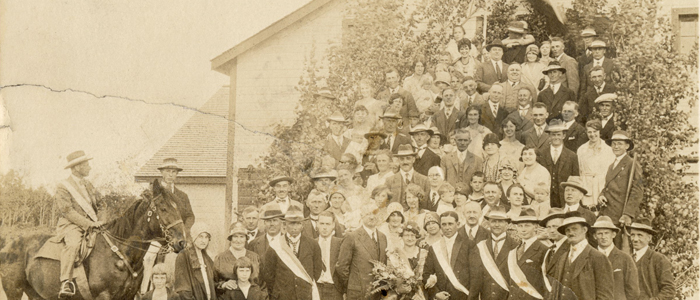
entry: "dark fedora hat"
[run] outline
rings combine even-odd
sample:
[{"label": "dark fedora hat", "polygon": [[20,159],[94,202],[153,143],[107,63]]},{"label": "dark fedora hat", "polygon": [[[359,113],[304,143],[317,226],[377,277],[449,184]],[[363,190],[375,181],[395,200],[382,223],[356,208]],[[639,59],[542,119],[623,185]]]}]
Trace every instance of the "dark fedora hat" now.
[{"label": "dark fedora hat", "polygon": [[496,39],[487,44],[486,47],[485,47],[487,51],[491,51],[489,50],[494,47],[499,47],[503,50],[505,51],[505,45],[503,45],[502,41],[498,39]]},{"label": "dark fedora hat", "polygon": [[651,225],[651,220],[647,218],[643,217],[641,218],[637,218],[629,227],[630,229],[634,229],[644,231],[651,234],[656,234],[656,232]]}]

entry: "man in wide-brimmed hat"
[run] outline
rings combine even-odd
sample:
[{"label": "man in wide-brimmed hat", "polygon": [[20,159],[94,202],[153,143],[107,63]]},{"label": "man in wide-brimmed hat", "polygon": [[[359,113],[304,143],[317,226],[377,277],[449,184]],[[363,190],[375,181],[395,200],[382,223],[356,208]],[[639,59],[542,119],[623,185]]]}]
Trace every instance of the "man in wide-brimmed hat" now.
[{"label": "man in wide-brimmed hat", "polygon": [[338,162],[348,146],[351,140],[348,138],[344,138],[343,133],[345,132],[347,121],[340,111],[336,111],[329,116],[326,120],[331,131],[327,137],[324,146],[324,151],[332,157]]},{"label": "man in wide-brimmed hat", "polygon": [[549,86],[540,92],[537,97],[537,102],[541,102],[544,103],[549,114],[549,120],[556,118],[560,118],[563,105],[566,101],[577,101],[576,93],[570,88],[563,83],[566,78],[566,75],[569,71],[556,61],[552,61],[542,72],[551,79]]},{"label": "man in wide-brimmed hat", "polygon": [[284,213],[280,209],[279,204],[272,202],[262,208],[262,216],[260,217],[264,222],[266,229],[266,233],[263,235],[259,235],[247,244],[246,248],[258,254],[262,258],[265,253],[269,248],[270,243],[279,238],[282,231],[282,218],[284,217]]},{"label": "man in wide-brimmed hat", "polygon": [[577,176],[570,176],[567,181],[559,183],[564,190],[564,212],[574,211],[579,211],[589,224],[590,225],[594,223],[596,219],[596,217],[594,213],[588,209],[581,205],[581,201],[588,191],[584,185],[581,177]]},{"label": "man in wide-brimmed hat", "polygon": [[472,251],[474,252],[470,261],[470,296],[475,299],[490,300],[507,299],[511,288],[509,279],[508,262],[508,255],[510,251],[518,247],[519,243],[513,237],[507,236],[506,231],[510,220],[506,213],[505,209],[499,208],[489,211],[485,217],[489,224],[491,232],[487,238],[476,244]]},{"label": "man in wide-brimmed hat", "polygon": [[440,156],[427,147],[427,143],[433,134],[433,131],[423,124],[419,124],[411,128],[410,133],[417,147],[417,157],[414,163],[414,169],[419,173],[427,176],[430,168],[434,166],[439,166],[441,161]]},{"label": "man in wide-brimmed hat", "polygon": [[506,80],[506,76],[508,64],[502,61],[502,59],[505,49],[505,47],[500,40],[495,40],[484,47],[489,53],[489,57],[482,63],[478,64],[474,72],[474,79],[477,83],[479,92],[483,94],[489,90],[494,83],[504,82]]},{"label": "man in wide-brimmed hat", "polygon": [[398,112],[390,109],[387,109],[381,117],[382,122],[384,126],[384,133],[386,137],[384,143],[381,147],[383,149],[389,149],[392,153],[396,154],[400,145],[407,144],[412,144],[412,141],[410,137],[398,131],[398,126],[403,118]]},{"label": "man in wide-brimmed hat", "polygon": [[630,240],[632,244],[633,251],[632,256],[635,261],[638,272],[640,295],[639,299],[674,299],[675,294],[674,277],[671,263],[668,258],[664,255],[651,249],[649,244],[656,232],[651,225],[651,220],[647,218],[639,218],[629,226],[630,232]]},{"label": "man in wide-brimmed hat", "polygon": [[[608,169],[606,176],[606,182],[604,187],[599,196],[599,201],[603,206],[600,210],[600,215],[610,216],[616,226],[629,226],[639,211],[639,206],[643,197],[643,182],[641,165],[628,155],[628,152],[634,148],[634,143],[630,138],[629,132],[623,131],[615,131],[611,139],[606,141],[611,147],[616,157],[612,164]],[[622,238],[616,238],[615,244],[619,247],[621,247]]]},{"label": "man in wide-brimmed hat", "polygon": [[607,256],[613,267],[614,287],[614,299],[639,299],[639,285],[637,268],[635,262],[630,255],[615,247],[613,240],[616,235],[620,233],[620,228],[614,225],[611,219],[606,216],[600,216],[591,228],[598,243],[598,250]]},{"label": "man in wide-brimmed hat", "polygon": [[535,42],[534,38],[531,34],[526,37],[525,24],[521,21],[511,21],[508,25],[508,37],[501,41],[506,47],[503,57],[503,61],[509,64],[514,64],[521,65],[525,60],[525,51],[527,46]]},{"label": "man in wide-brimmed hat", "polygon": [[303,226],[301,222],[305,220],[301,207],[291,206],[286,212],[284,218],[286,233],[278,239],[270,243],[270,249],[263,255],[263,268],[261,276],[270,292],[271,299],[296,299],[300,300],[313,299],[320,299],[316,282],[320,277],[324,268],[321,251],[319,244],[312,239],[301,234]]},{"label": "man in wide-brimmed hat", "polygon": [[267,206],[271,205],[272,203],[276,203],[284,214],[290,206],[295,205],[299,207],[303,207],[301,203],[295,200],[292,200],[289,194],[291,191],[292,185],[295,181],[291,177],[284,175],[278,175],[269,180],[269,186],[272,187],[273,194],[275,195],[274,199],[270,202],[263,205],[262,210],[267,210]]},{"label": "man in wide-brimmed hat", "polygon": [[94,187],[86,178],[91,170],[89,162],[92,158],[86,155],[84,151],[75,151],[67,156],[67,162],[64,169],[70,169],[71,175],[57,184],[55,199],[60,215],[57,225],[56,234],[53,240],[58,243],[62,241],[65,243],[60,256],[60,277],[61,285],[58,296],[60,298],[70,297],[76,293],[76,287],[72,279],[73,266],[76,259],[84,232],[88,229],[102,226],[105,222],[98,220],[97,212],[103,202]]},{"label": "man in wide-brimmed hat", "polygon": [[589,75],[592,68],[597,67],[603,68],[605,75],[604,81],[608,84],[619,81],[620,77],[619,63],[612,58],[605,57],[608,47],[604,41],[600,40],[595,40],[588,46],[588,50],[592,53],[591,58],[582,68],[582,74],[586,75],[582,78],[581,91],[585,91],[588,85],[590,85],[590,80]]},{"label": "man in wide-brimmed hat", "polygon": [[337,178],[338,174],[336,170],[327,168],[320,168],[322,169],[312,171],[310,175],[312,181],[314,185],[314,189],[311,190],[310,194],[319,193],[324,197],[327,198],[330,190],[334,186],[334,182]]},{"label": "man in wide-brimmed hat", "polygon": [[541,297],[548,292],[545,285],[545,278],[541,268],[549,248],[539,241],[536,232],[539,226],[539,221],[533,208],[524,208],[518,217],[512,220],[512,224],[516,225],[518,235],[521,239],[520,245],[515,249],[511,250],[509,254],[508,265],[509,270],[516,271],[509,273],[515,275],[510,277],[511,288],[509,299],[529,299]]},{"label": "man in wide-brimmed hat", "polygon": [[560,256],[568,254],[570,246],[566,241],[566,236],[558,231],[558,229],[561,225],[565,217],[565,211],[561,208],[550,208],[547,215],[541,219],[539,225],[545,229],[545,235],[542,241],[550,248],[549,252],[545,257],[545,267],[547,275],[554,276],[554,270],[553,266]]},{"label": "man in wide-brimmed hat", "polygon": [[585,27],[581,32],[580,37],[584,44],[584,48],[577,57],[576,60],[578,64],[579,70],[579,77],[583,79],[583,74],[585,74],[583,71],[584,67],[592,61],[592,52],[589,47],[593,41],[597,39],[598,35],[594,28],[590,27]]},{"label": "man in wide-brimmed hat", "polygon": [[565,182],[571,176],[579,176],[579,167],[577,155],[572,151],[564,147],[563,140],[565,136],[566,126],[558,119],[553,119],[549,124],[545,130],[549,135],[550,145],[537,155],[537,160],[541,165],[547,169],[551,177],[550,203],[551,207],[564,207],[564,187],[559,184]]},{"label": "man in wide-brimmed hat", "polygon": [[398,146],[397,153],[393,155],[399,159],[399,172],[388,178],[385,183],[392,193],[397,201],[407,208],[404,197],[407,186],[412,183],[416,184],[422,188],[424,192],[430,191],[430,185],[427,177],[417,172],[414,168],[417,153],[409,143]]},{"label": "man in wide-brimmed hat", "polygon": [[[567,254],[560,256],[555,264],[554,278],[573,291],[579,299],[613,299],[613,271],[612,266],[605,255],[589,245],[586,236],[591,226],[578,211],[566,212],[565,218],[558,230],[560,233],[565,234],[570,245],[570,248]],[[580,270],[589,270],[584,272]]]},{"label": "man in wide-brimmed hat", "polygon": [[565,44],[563,39],[559,37],[555,37],[551,39],[552,51],[552,57],[566,70],[562,81],[562,85],[570,89],[575,94],[574,98],[576,99],[576,96],[579,89],[580,84],[579,79],[579,69],[578,62],[573,58],[569,56],[564,52],[565,48]]}]

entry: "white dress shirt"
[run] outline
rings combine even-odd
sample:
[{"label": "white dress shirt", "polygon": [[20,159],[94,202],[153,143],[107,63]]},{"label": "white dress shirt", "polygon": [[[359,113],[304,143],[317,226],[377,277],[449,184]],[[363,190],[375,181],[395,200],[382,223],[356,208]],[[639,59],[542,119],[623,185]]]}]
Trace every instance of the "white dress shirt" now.
[{"label": "white dress shirt", "polygon": [[518,110],[520,115],[523,119],[527,114],[529,109],[530,109],[530,105],[528,103],[528,105],[524,107],[520,107],[519,105]]},{"label": "white dress shirt", "polygon": [[577,211],[580,205],[578,202],[577,204],[571,205],[565,204],[564,211],[567,212],[573,211]]},{"label": "white dress shirt", "polygon": [[576,259],[583,251],[588,244],[588,241],[585,237],[584,239],[576,244],[571,246],[569,256],[567,257],[571,260],[569,262],[571,263],[576,260]]},{"label": "white dress shirt", "polygon": [[409,170],[411,171],[406,172],[402,170],[400,172],[404,181],[411,181],[414,174],[414,169]]},{"label": "white dress shirt", "polygon": [[541,125],[543,126],[539,126],[535,124],[534,127],[538,136],[541,136],[545,129],[546,125],[546,124]]},{"label": "white dress shirt", "polygon": [[642,248],[643,249],[633,251],[633,257],[635,258],[635,262],[637,262],[644,256],[648,249],[648,245]]},{"label": "white dress shirt", "polygon": [[275,198],[275,202],[276,202],[279,204],[281,212],[284,213],[287,211],[291,203],[289,196],[287,196],[287,197],[283,199],[281,198]]},{"label": "white dress shirt", "polygon": [[557,83],[552,83],[550,84],[550,88],[551,88],[554,94],[556,94],[561,86],[561,82]]},{"label": "white dress shirt", "polygon": [[625,157],[626,153],[624,153],[621,155],[616,157],[613,163],[613,169],[617,167],[617,166],[621,160],[622,159]]},{"label": "white dress shirt", "polygon": [[527,251],[532,244],[539,239],[538,238],[535,234],[534,236],[524,241],[525,246],[524,247],[524,251]]},{"label": "white dress shirt", "polygon": [[270,236],[269,234],[266,234],[266,237],[268,241],[268,244],[271,244],[278,236],[279,238],[279,234],[274,236]]},{"label": "white dress shirt", "polygon": [[600,244],[598,247],[598,250],[604,254],[605,254],[606,257],[608,257],[615,246],[613,245],[615,244],[611,244],[609,247],[605,248],[601,248]]},{"label": "white dress shirt", "polygon": [[565,125],[567,129],[571,129],[569,128],[574,124],[575,120],[575,119],[570,120],[572,121],[566,122],[563,124]]},{"label": "white dress shirt", "polygon": [[556,163],[560,157],[563,149],[563,144],[558,146],[550,145],[550,153],[554,162]]},{"label": "white dress shirt", "polygon": [[597,93],[600,94],[601,94],[604,88],[606,83],[603,80],[603,83],[598,87],[599,86],[594,86],[594,89],[595,87]]},{"label": "white dress shirt", "polygon": [[448,256],[448,260],[451,260],[452,256],[452,252],[454,244],[456,240],[457,235],[456,233],[451,237],[444,237],[446,244],[446,248]]},{"label": "white dress shirt", "polygon": [[290,248],[296,253],[300,252],[299,251],[300,242],[301,234],[300,234],[295,237],[290,236],[292,235],[286,234],[286,238],[291,242],[290,244]]},{"label": "white dress shirt", "polygon": [[468,236],[471,235],[472,237],[476,237],[476,234],[478,230],[479,225],[477,224],[473,227],[471,227],[467,224],[466,223],[464,227]]},{"label": "white dress shirt", "polygon": [[594,68],[596,66],[601,66],[602,68],[604,60],[605,57],[602,57],[602,58],[598,60],[594,59],[593,60],[593,64]]},{"label": "white dress shirt", "polygon": [[[504,231],[502,234],[497,237],[493,236],[493,233],[492,236],[492,243],[493,249],[497,249],[496,248],[499,250],[499,254],[503,249],[503,245],[504,245],[506,233]],[[495,242],[496,239],[502,239],[498,242]],[[497,246],[499,247],[496,247]]]},{"label": "white dress shirt", "polygon": [[607,116],[609,117],[602,118],[601,123],[603,128],[605,127],[608,122],[612,119],[613,115],[614,114],[610,114],[610,115]]},{"label": "white dress shirt", "polygon": [[321,249],[322,256],[322,260],[326,268],[322,273],[318,281],[320,283],[327,283],[332,284],[334,283],[330,272],[330,256],[331,242],[332,236],[325,238],[319,235],[318,243]]}]

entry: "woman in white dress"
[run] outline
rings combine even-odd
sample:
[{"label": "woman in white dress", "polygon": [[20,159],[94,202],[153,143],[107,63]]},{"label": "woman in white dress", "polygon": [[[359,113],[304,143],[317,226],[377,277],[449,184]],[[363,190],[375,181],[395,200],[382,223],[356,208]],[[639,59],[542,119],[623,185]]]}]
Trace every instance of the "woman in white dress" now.
[{"label": "woman in white dress", "polygon": [[503,140],[500,141],[500,145],[499,152],[501,159],[509,158],[516,165],[514,165],[517,169],[521,169],[522,165],[519,161],[520,155],[522,150],[524,146],[521,142],[516,139],[516,128],[520,125],[518,121],[511,117],[507,117],[502,123],[502,129],[504,136]]},{"label": "woman in white dress", "polygon": [[412,67],[413,74],[405,78],[403,82],[403,88],[410,92],[413,96],[423,89],[423,80],[429,80],[432,84],[433,78],[427,71],[426,73],[427,66],[425,57],[419,56],[414,59]]},{"label": "woman in white dress", "polygon": [[546,189],[549,190],[551,186],[551,177],[548,170],[536,161],[537,156],[535,148],[526,146],[523,149],[521,153],[521,158],[523,162],[524,166],[517,178],[518,183],[522,186],[526,196],[528,197],[526,201],[529,203],[533,199],[535,198],[535,194],[534,190],[541,181],[546,185]]},{"label": "woman in white dress", "polygon": [[375,156],[375,164],[378,170],[378,174],[370,175],[367,180],[366,191],[371,192],[378,186],[383,185],[388,178],[394,175],[393,171],[391,167],[392,162],[391,153],[387,150],[380,150]]},{"label": "woman in white dress", "polygon": [[421,227],[423,226],[425,217],[425,210],[420,209],[420,203],[425,201],[425,193],[421,187],[415,184],[409,184],[406,189],[405,193],[406,203],[408,208],[404,212],[407,221],[411,221],[416,223]]},{"label": "woman in white dress", "polygon": [[583,205],[590,208],[595,207],[598,203],[597,199],[605,184],[605,179],[608,167],[614,162],[615,156],[610,146],[601,140],[600,135],[600,131],[602,128],[601,120],[596,119],[586,122],[586,129],[589,140],[578,148],[577,153],[581,178],[584,186],[589,192],[582,200]]},{"label": "woman in white dress", "polygon": [[483,149],[482,145],[484,137],[491,132],[488,128],[480,124],[480,118],[481,110],[479,106],[473,105],[466,109],[465,113],[458,122],[458,127],[462,128],[466,128],[470,133],[471,141],[467,149],[478,157],[483,157]]},{"label": "woman in white dress", "polygon": [[403,229],[403,225],[406,221],[404,214],[402,212],[403,209],[400,203],[394,202],[387,207],[388,216],[384,223],[379,226],[377,230],[385,234],[387,238],[387,250],[390,250],[403,247],[403,243],[401,239],[400,234]]},{"label": "woman in white dress", "polygon": [[[531,84],[533,87],[537,88],[544,77],[542,71],[547,66],[537,59],[540,52],[538,47],[534,44],[530,45],[526,49],[526,55],[525,62],[521,64],[522,73],[521,79],[523,82]],[[532,95],[535,100],[537,97],[537,95]]]}]

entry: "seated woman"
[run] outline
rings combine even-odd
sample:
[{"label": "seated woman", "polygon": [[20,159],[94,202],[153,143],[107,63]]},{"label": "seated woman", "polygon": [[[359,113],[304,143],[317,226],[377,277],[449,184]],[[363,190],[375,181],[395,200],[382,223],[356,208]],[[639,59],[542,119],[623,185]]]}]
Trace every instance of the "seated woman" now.
[{"label": "seated woman", "polygon": [[397,248],[403,247],[401,239],[399,235],[401,233],[405,219],[404,215],[402,212],[402,207],[398,202],[393,202],[386,208],[389,213],[387,218],[384,223],[379,226],[377,230],[385,234],[387,238],[387,250]]},{"label": "seated woman", "polygon": [[164,263],[157,263],[152,269],[151,282],[153,283],[154,289],[147,292],[143,295],[137,299],[144,300],[171,300],[178,299],[177,295],[166,285],[170,278],[169,279],[167,268]]},{"label": "seated woman", "polygon": [[224,300],[267,300],[268,296],[255,281],[252,280],[252,274],[259,273],[258,265],[246,257],[242,257],[234,263],[231,274],[234,274],[232,279],[236,284],[236,288],[226,291],[220,298]]},{"label": "seated woman", "polygon": [[220,253],[215,257],[214,262],[215,269],[220,274],[217,284],[217,288],[221,290],[232,290],[236,288],[235,274],[233,272],[234,266],[237,261],[243,258],[248,259],[255,267],[253,273],[249,275],[251,281],[257,283],[259,274],[260,257],[254,252],[245,249],[247,230],[245,226],[242,222],[238,222],[231,225],[228,237],[229,244],[229,248]]},{"label": "seated woman", "polygon": [[213,261],[208,255],[206,251],[211,239],[211,231],[206,223],[199,222],[195,222],[190,229],[190,235],[193,239],[193,243],[177,255],[175,266],[175,273],[174,290],[180,299],[189,300],[216,300],[216,283],[218,280],[218,272],[216,272]]},{"label": "seated woman", "polygon": [[404,214],[407,220],[414,222],[420,226],[424,224],[425,211],[420,208],[420,203],[425,202],[425,194],[422,188],[415,184],[409,184],[406,189],[405,195],[406,199],[406,205],[409,207],[405,210]]}]

